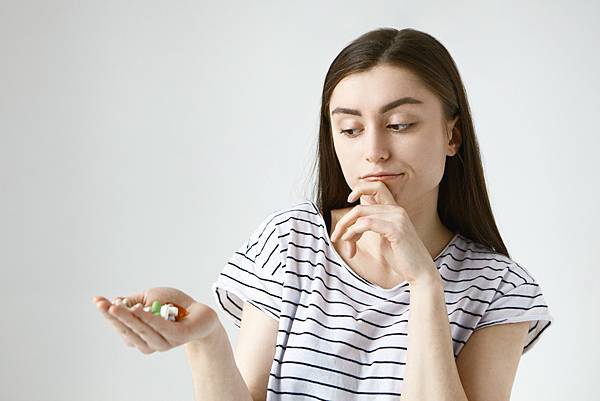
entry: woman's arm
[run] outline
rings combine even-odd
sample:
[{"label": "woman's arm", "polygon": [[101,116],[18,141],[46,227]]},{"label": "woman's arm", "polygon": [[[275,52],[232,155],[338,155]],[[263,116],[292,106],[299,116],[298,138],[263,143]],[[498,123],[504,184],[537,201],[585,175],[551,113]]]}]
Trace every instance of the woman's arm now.
[{"label": "woman's arm", "polygon": [[443,285],[439,276],[410,285],[410,307],[408,327],[408,342],[407,361],[403,389],[401,397],[401,401],[428,401],[432,400],[441,401],[468,401],[467,397],[461,383],[454,356],[452,344],[452,340],[444,294]]},{"label": "woman's arm", "polygon": [[217,323],[213,332],[202,340],[190,342],[185,345],[186,353],[191,370],[194,386],[194,393],[196,401],[253,401],[249,391],[238,369],[227,333],[217,316],[215,316]]},{"label": "woman's arm", "polygon": [[401,397],[401,401],[481,401],[508,401],[529,326],[528,322],[513,324],[502,324],[474,332],[463,348],[457,360],[454,358],[450,328],[442,281],[438,274],[435,279],[411,285],[407,364],[405,374],[405,382]]}]

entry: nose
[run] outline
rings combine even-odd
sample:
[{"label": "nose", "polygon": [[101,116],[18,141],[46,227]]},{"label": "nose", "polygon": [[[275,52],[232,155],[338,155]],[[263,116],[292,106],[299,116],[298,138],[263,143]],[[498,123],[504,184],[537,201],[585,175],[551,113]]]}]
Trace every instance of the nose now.
[{"label": "nose", "polygon": [[364,147],[366,160],[370,162],[376,162],[380,160],[385,160],[389,158],[390,151],[389,148],[389,139],[385,130],[385,129],[376,128],[366,129],[363,137],[365,140]]}]

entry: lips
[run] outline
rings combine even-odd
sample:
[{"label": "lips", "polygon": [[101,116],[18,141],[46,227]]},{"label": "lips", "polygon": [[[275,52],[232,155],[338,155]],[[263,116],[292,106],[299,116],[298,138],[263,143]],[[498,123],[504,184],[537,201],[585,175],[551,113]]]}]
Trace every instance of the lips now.
[{"label": "lips", "polygon": [[388,180],[395,179],[405,174],[403,173],[399,173],[401,174],[385,175],[367,176],[363,178],[364,180],[369,181]]},{"label": "lips", "polygon": [[371,175],[365,176],[365,178],[372,177],[379,177],[388,176],[401,175],[399,174],[377,174],[375,175]]},{"label": "lips", "polygon": [[362,178],[377,177],[383,177],[391,175],[400,175],[405,173],[378,173],[376,174],[371,174],[363,176]]},{"label": "lips", "polygon": [[378,171],[380,172],[375,172],[371,174],[366,175],[360,178],[376,177],[387,176],[392,176],[404,174],[405,173],[398,173],[390,171]]}]

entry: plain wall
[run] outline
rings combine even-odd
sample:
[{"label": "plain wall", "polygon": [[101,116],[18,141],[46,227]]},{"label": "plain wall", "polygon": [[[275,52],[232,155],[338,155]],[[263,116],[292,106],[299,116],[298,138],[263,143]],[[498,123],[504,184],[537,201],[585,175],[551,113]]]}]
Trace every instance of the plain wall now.
[{"label": "plain wall", "polygon": [[[500,2],[312,1],[295,2],[105,1],[0,1],[0,255],[3,314],[1,319],[0,400],[180,400],[193,398],[191,377],[183,348],[147,355],[127,346],[90,301],[95,294],[111,298],[158,286],[174,286],[216,309],[209,287],[232,254],[267,213],[310,197],[314,178],[310,176],[316,148],[321,90],[326,71],[338,52],[358,35],[378,27],[413,28],[432,34],[446,46],[456,61],[468,93],[494,214],[511,256],[529,269],[542,288],[555,322],[519,364],[512,400],[588,400],[598,396],[594,384],[600,355],[594,339],[599,329],[595,296],[600,292],[597,258],[599,214],[597,121],[600,89],[598,45],[600,8],[597,2],[504,1]],[[235,326],[221,313],[233,344],[237,334]]]}]

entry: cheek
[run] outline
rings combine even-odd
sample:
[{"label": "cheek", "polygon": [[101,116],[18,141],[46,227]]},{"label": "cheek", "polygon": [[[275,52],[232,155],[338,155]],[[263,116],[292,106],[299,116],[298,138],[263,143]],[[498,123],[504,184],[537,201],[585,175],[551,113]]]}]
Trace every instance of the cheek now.
[{"label": "cheek", "polygon": [[338,159],[341,169],[346,181],[351,188],[354,185],[353,178],[358,172],[354,171],[353,167],[356,163],[354,162],[358,156],[353,153],[350,147],[341,146],[337,146],[334,141],[334,149]]},{"label": "cheek", "polygon": [[428,186],[432,183],[435,185],[441,180],[444,170],[446,156],[442,148],[442,144],[437,142],[431,138],[425,140],[416,142],[409,148],[405,154],[400,157],[405,160],[412,170],[417,179]]}]

